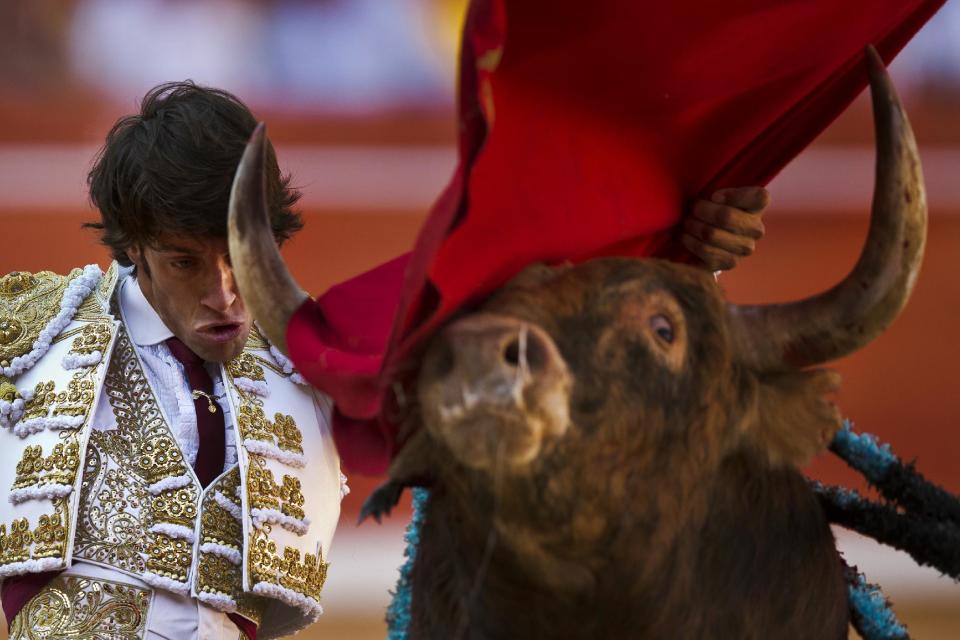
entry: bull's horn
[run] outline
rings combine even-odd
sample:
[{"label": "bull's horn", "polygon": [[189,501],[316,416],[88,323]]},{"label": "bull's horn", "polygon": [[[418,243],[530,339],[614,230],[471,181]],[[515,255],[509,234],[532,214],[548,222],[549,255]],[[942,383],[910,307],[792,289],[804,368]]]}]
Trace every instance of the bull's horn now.
[{"label": "bull's horn", "polygon": [[874,114],[877,157],[870,228],[864,249],[852,272],[832,289],[811,298],[787,304],[749,306],[729,305],[733,344],[737,358],[763,372],[805,367],[839,358],[864,346],[884,331],[904,307],[918,275],[926,237],[927,208],[919,158],[914,137],[893,85],[877,52],[868,46],[867,53]]},{"label": "bull's horn", "polygon": [[265,169],[267,144],[264,123],[256,127],[247,145],[235,175],[230,196],[228,226],[230,256],[238,289],[252,315],[269,340],[283,352],[287,354],[286,328],[291,315],[308,297],[292,277],[282,259],[270,225],[267,202]]}]

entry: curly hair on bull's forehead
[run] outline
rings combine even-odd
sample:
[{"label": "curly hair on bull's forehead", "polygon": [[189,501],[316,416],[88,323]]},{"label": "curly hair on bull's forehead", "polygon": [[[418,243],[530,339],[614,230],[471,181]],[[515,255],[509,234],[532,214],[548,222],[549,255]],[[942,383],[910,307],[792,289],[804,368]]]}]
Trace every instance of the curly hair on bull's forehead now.
[{"label": "curly hair on bull's forehead", "polygon": [[[101,231],[101,242],[109,247],[113,258],[125,266],[131,264],[126,252],[127,247],[149,245],[166,233],[185,233],[201,237],[226,238],[229,197],[234,174],[247,142],[257,123],[253,114],[239,99],[227,92],[184,81],[157,85],[144,96],[139,113],[122,117],[110,130],[88,176],[90,201],[100,210],[101,220],[82,225]],[[290,176],[282,175],[272,146],[268,145],[267,172],[268,207],[274,235],[280,243],[302,228],[302,218],[292,208],[301,195],[290,186]]]}]

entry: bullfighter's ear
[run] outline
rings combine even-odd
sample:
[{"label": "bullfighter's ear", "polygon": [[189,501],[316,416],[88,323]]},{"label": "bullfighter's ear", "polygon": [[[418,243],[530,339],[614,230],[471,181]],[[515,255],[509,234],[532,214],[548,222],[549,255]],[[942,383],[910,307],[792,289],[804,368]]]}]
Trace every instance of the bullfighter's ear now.
[{"label": "bullfighter's ear", "polygon": [[801,467],[809,463],[812,458],[826,450],[842,423],[840,411],[827,396],[837,391],[840,384],[840,374],[830,370],[807,370],[758,376],[753,411],[748,411],[744,429],[749,444],[765,456],[771,465]]},{"label": "bullfighter's ear", "polygon": [[516,287],[529,288],[534,288],[544,284],[552,280],[558,275],[569,269],[572,265],[569,263],[553,266],[549,266],[543,263],[533,263],[525,268],[505,285],[505,288],[512,288]]}]

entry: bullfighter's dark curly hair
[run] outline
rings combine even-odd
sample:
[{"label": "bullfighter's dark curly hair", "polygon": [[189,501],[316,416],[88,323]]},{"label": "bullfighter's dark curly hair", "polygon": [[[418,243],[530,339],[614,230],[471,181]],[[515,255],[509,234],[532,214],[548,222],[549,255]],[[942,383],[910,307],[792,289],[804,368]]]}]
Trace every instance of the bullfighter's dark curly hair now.
[{"label": "bullfighter's dark curly hair", "polygon": [[[132,246],[149,246],[165,233],[185,233],[203,237],[226,237],[229,196],[234,174],[247,142],[257,123],[251,111],[236,97],[222,90],[204,87],[186,81],[162,84],[149,91],[143,99],[139,113],[121,118],[111,129],[88,177],[90,200],[100,211],[101,220],[83,225],[101,231],[101,241],[109,248],[114,259],[124,266],[132,264],[125,250]],[[273,234],[281,243],[303,227],[302,218],[292,208],[301,195],[290,186],[290,177],[281,174],[273,148],[268,145],[266,166],[268,207]]]}]

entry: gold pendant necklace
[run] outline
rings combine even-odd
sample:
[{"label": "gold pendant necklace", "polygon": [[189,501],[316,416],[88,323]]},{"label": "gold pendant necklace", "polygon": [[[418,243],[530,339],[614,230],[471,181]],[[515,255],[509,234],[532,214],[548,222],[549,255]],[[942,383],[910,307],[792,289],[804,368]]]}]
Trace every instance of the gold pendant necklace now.
[{"label": "gold pendant necklace", "polygon": [[192,398],[195,400],[199,399],[202,396],[206,398],[208,402],[208,411],[211,413],[216,413],[217,407],[212,396],[204,391],[196,390],[192,390]]}]

